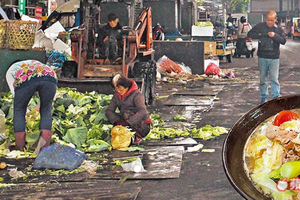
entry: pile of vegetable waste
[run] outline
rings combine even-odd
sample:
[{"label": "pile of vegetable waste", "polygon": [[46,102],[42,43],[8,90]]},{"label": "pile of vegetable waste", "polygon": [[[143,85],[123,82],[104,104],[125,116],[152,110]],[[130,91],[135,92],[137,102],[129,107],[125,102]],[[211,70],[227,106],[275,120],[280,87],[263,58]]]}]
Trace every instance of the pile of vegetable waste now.
[{"label": "pile of vegetable waste", "polygon": [[[112,149],[111,142],[111,135],[110,133],[113,125],[109,123],[105,115],[106,110],[113,95],[98,94],[97,92],[89,92],[81,93],[74,89],[66,88],[58,88],[58,89],[53,102],[53,123],[52,128],[54,131],[52,138],[52,142],[68,145],[84,152],[98,152]],[[179,137],[190,137],[204,139],[204,140],[211,139],[228,132],[226,128],[222,127],[213,127],[209,125],[198,129],[197,128],[182,130],[164,127],[165,121],[157,114],[151,114],[151,118],[153,122],[150,133],[144,138],[145,140],[152,139],[157,139]],[[28,106],[28,111],[26,115],[26,143],[27,141],[26,151],[30,152],[39,136],[40,115],[37,107],[39,100],[38,96],[34,96],[31,100]],[[0,101],[0,108],[5,113],[6,119],[6,130],[5,134],[9,137],[6,141],[0,141],[0,155],[6,155],[8,144],[14,143],[13,120],[13,98],[10,92],[8,93],[4,93]]]}]

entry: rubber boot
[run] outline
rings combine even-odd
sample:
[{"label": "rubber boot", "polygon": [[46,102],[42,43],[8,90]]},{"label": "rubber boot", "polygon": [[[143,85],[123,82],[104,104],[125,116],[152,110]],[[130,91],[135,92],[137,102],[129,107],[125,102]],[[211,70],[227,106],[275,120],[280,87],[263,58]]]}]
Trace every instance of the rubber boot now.
[{"label": "rubber boot", "polygon": [[15,135],[15,146],[16,144],[15,149],[17,150],[24,151],[25,143],[25,132],[16,132]]},{"label": "rubber boot", "polygon": [[49,130],[42,129],[41,132],[41,137],[45,140],[46,144],[41,147],[41,149],[50,145],[51,137],[52,137],[53,131]]}]

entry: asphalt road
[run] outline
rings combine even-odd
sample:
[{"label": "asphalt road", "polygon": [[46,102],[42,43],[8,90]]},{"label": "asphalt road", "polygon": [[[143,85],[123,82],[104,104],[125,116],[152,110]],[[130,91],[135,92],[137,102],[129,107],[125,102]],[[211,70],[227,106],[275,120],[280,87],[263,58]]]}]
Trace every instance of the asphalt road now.
[{"label": "asphalt road", "polygon": [[[216,151],[209,153],[202,152],[184,153],[183,156],[181,170],[179,178],[167,179],[160,177],[157,179],[127,179],[125,182],[118,180],[105,179],[105,174],[97,173],[94,178],[83,174],[76,174],[68,176],[57,177],[62,182],[56,182],[47,186],[37,187],[35,183],[28,183],[26,181],[12,188],[6,188],[2,187],[0,192],[2,199],[47,199],[81,199],[133,199],[137,196],[136,200],[239,200],[243,198],[231,185],[227,178],[223,168],[222,159],[222,149],[224,141],[227,135],[222,135],[213,140],[197,140],[197,142],[203,144],[205,149],[213,149]],[[185,83],[181,80],[174,83],[161,82],[157,86],[158,97],[165,96],[173,91],[180,90],[187,87],[194,89],[198,88],[200,92],[206,91],[214,86],[220,86],[223,88],[217,94],[215,101],[207,108],[203,109],[203,106],[168,106],[164,103],[166,98],[157,98],[153,105],[148,107],[150,112],[160,114],[166,122],[167,127],[176,125],[187,126],[193,124],[198,128],[202,127],[208,124],[215,126],[222,126],[230,129],[245,114],[260,104],[259,87],[258,88],[259,74],[257,64],[257,55],[252,58],[233,58],[232,63],[220,62],[220,68],[223,70],[232,70],[237,78],[233,79],[207,79],[195,82],[191,82]],[[296,40],[288,39],[287,44],[281,47],[281,64],[280,71],[281,95],[283,96],[300,93],[300,85],[299,81],[300,73],[300,58],[299,54],[300,46],[300,40]],[[182,114],[187,120],[181,125],[173,119],[174,114]],[[32,160],[25,160],[22,166],[27,166]],[[35,182],[39,182],[41,179],[36,179]],[[38,177],[43,178],[47,181],[47,177]]]},{"label": "asphalt road", "polygon": [[[197,141],[204,144],[205,148],[211,148],[215,149],[215,153],[205,153],[201,152],[184,154],[180,178],[176,179],[150,180],[135,181],[136,184],[143,187],[137,199],[140,200],[163,200],[167,199],[178,200],[228,200],[243,199],[230,184],[223,169],[222,160],[222,147],[226,135],[224,135],[212,141]],[[220,99],[214,102],[213,108],[205,112],[197,113],[197,109],[194,109],[192,115],[200,116],[201,120],[195,124],[199,127],[209,124],[213,126],[223,126],[229,128],[233,127],[236,121],[248,111],[259,105],[260,101],[258,82],[258,76],[257,57],[255,52],[254,58],[233,58],[232,63],[220,62],[220,69],[232,69],[238,79],[246,80],[242,83],[233,82],[224,84],[224,89],[216,96]],[[299,54],[300,48],[300,39],[293,40],[288,37],[286,45],[281,46],[280,72],[281,94],[282,96],[299,93],[300,89],[299,76],[300,78],[300,58]],[[176,110],[176,112],[183,114],[189,110],[188,106]],[[256,46],[258,41],[254,41]],[[165,88],[163,84],[160,88]]]}]

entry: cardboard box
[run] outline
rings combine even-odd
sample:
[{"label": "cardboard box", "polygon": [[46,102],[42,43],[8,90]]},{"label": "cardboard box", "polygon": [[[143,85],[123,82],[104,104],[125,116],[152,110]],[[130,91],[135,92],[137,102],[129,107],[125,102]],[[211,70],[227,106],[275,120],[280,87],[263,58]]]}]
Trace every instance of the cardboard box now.
[{"label": "cardboard box", "polygon": [[206,70],[207,66],[211,63],[213,63],[217,65],[218,67],[219,65],[219,60],[215,60],[207,59],[208,60],[204,60],[204,73]]},{"label": "cardboard box", "polygon": [[192,28],[191,35],[194,36],[213,36],[213,27],[204,27],[192,26]]},{"label": "cardboard box", "polygon": [[213,54],[211,55],[216,55],[216,42],[204,41],[205,45],[204,46],[204,52],[207,56],[208,53],[208,55]]}]

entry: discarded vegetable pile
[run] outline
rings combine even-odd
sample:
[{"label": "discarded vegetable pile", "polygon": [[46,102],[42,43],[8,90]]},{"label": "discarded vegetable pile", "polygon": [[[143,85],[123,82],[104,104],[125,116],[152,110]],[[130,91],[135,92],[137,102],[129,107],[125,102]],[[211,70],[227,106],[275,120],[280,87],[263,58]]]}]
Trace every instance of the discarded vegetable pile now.
[{"label": "discarded vegetable pile", "polygon": [[[111,130],[113,127],[108,121],[105,115],[106,109],[113,95],[98,94],[97,92],[89,92],[81,93],[73,89],[67,88],[58,88],[57,93],[53,102],[53,126],[54,132],[52,139],[57,143],[70,145],[84,152],[97,152],[112,149],[111,142]],[[164,128],[164,121],[158,114],[151,114],[151,118],[153,123],[149,134],[143,139],[156,139],[178,137],[190,137],[204,139],[204,140],[211,139],[227,132],[226,128],[220,127],[212,127],[208,125],[199,129],[195,128],[191,130],[189,129],[184,130],[169,128]],[[39,112],[34,109],[38,103],[39,98],[37,96],[32,98],[28,107],[28,112],[26,116],[26,139],[27,145],[26,149],[29,150],[35,142],[38,137],[39,131],[39,125],[40,119]],[[2,109],[6,116],[6,133],[8,136],[10,142],[14,142],[14,137],[12,119],[13,115],[12,98],[11,94],[8,93],[0,99],[0,109]],[[0,149],[0,154],[5,154],[3,150]]]},{"label": "discarded vegetable pile", "polygon": [[[113,126],[108,123],[105,114],[106,109],[111,99],[112,95],[99,94],[95,92],[91,92],[81,93],[75,90],[64,88],[58,88],[53,104],[53,125],[54,133],[53,138],[57,143],[68,144],[76,148],[85,152],[93,152],[107,149],[111,150],[110,139],[110,130]],[[28,144],[27,148],[31,147],[37,139],[39,131],[39,125],[40,119],[39,112],[34,109],[38,103],[38,97],[33,97],[30,102],[28,108],[29,111],[26,116],[26,140]],[[10,93],[0,100],[0,107],[6,115],[6,131],[8,134],[11,141],[14,141],[13,127],[12,120],[13,115],[12,98]]]}]

